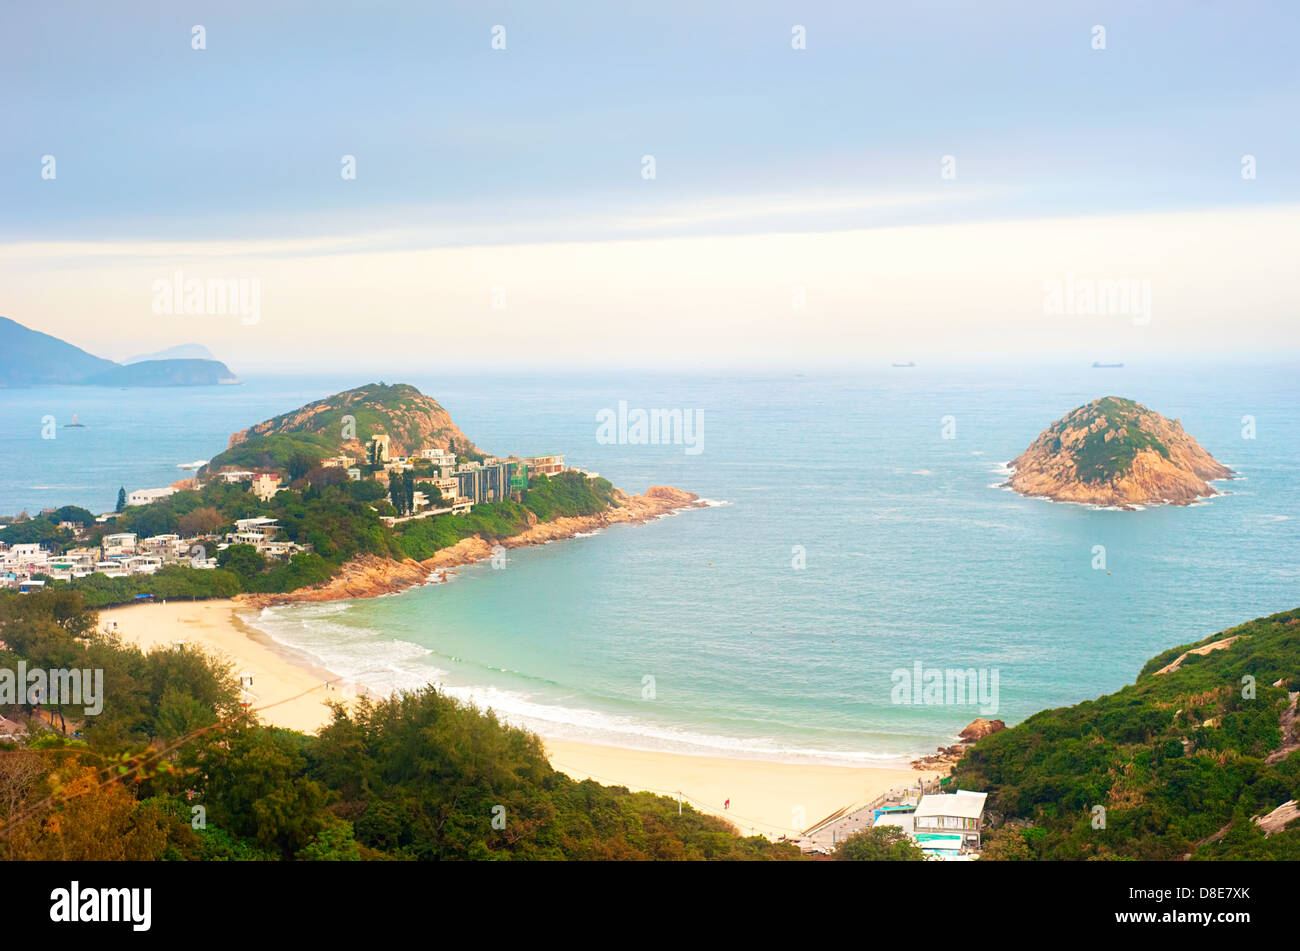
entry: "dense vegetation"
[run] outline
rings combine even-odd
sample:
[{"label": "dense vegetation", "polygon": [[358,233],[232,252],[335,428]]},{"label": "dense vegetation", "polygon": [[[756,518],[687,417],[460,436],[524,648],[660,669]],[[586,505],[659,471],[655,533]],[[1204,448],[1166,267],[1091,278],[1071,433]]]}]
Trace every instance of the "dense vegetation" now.
[{"label": "dense vegetation", "polygon": [[322,399],[254,426],[244,441],[209,460],[209,469],[215,471],[223,466],[284,468],[295,453],[305,452],[318,458],[347,451],[359,459],[361,445],[375,433],[389,434],[394,448],[407,447],[408,451],[435,444],[448,446],[463,460],[482,460],[483,454],[452,424],[443,407],[412,385],[373,383]]},{"label": "dense vegetation", "polygon": [[[1086,434],[1076,452],[1076,473],[1082,482],[1105,482],[1128,471],[1136,455],[1143,450],[1154,450],[1167,459],[1170,454],[1169,448],[1155,436],[1141,428],[1137,421],[1143,407],[1131,400],[1115,397],[1104,397],[1086,407],[1086,415],[1080,418],[1072,414],[1067,419],[1069,425],[1078,429],[1094,425],[1099,419],[1105,422],[1103,426]],[[1060,441],[1058,436],[1054,449],[1059,450]]]},{"label": "dense vegetation", "polygon": [[1091,702],[1040,712],[1019,725],[981,739],[958,764],[953,777],[959,787],[990,792],[989,813],[1007,821],[991,838],[987,857],[1057,859],[1211,859],[1300,858],[1300,827],[1265,836],[1252,819],[1300,796],[1300,757],[1288,753],[1300,740],[1290,716],[1283,718],[1300,686],[1300,609],[1257,620],[1209,637],[1200,645],[1237,637],[1229,647],[1187,657],[1173,672],[1157,673],[1195,645],[1173,648],[1148,662],[1133,685]]},{"label": "dense vegetation", "polygon": [[[0,745],[0,859],[148,860],[567,859],[798,859],[795,847],[735,835],[724,822],[662,797],[570,779],[550,768],[538,739],[430,689],[346,711],[336,707],[333,721],[315,737],[266,726],[238,709],[238,691],[228,667],[190,648],[142,653],[103,636],[77,592],[50,591],[29,595],[0,594],[0,666],[101,668],[106,672],[103,713],[84,717],[79,709],[59,709],[68,734],[55,728],[22,747]],[[25,705],[9,705],[0,714],[32,713]]]},{"label": "dense vegetation", "polygon": [[[70,582],[51,582],[51,587],[81,589],[92,608],[122,603],[150,594],[159,599],[226,597],[242,592],[277,593],[326,582],[350,559],[362,553],[381,557],[425,559],[467,537],[478,535],[492,543],[526,530],[534,521],[572,515],[594,515],[615,504],[613,487],[606,479],[590,479],[575,472],[534,476],[520,501],[477,504],[469,514],[432,516],[388,527],[381,517],[397,514],[382,484],[374,481],[349,482],[339,470],[314,468],[265,503],[239,485],[212,483],[199,490],[182,491],[148,505],[128,507],[108,522],[96,523],[90,513],[72,506],[14,523],[0,532],[0,542],[44,542],[58,550],[99,545],[105,533],[133,532],[141,538],[163,534],[208,537],[209,543],[195,556],[217,555],[219,569],[197,569],[184,564],[168,566],[151,575],[110,578],[98,574]],[[215,547],[221,534],[232,530],[236,520],[263,516],[279,520],[285,539],[312,548],[285,561],[269,561],[247,545],[233,545],[217,554]],[[79,540],[58,525],[59,520],[86,524],[87,536]]]}]

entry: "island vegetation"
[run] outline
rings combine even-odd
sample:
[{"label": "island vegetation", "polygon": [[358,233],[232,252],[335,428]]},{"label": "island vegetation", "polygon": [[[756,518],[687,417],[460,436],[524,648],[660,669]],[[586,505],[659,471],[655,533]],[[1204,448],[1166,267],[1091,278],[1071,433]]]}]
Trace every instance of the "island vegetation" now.
[{"label": "island vegetation", "polygon": [[1300,798],[1300,739],[1296,715],[1300,686],[1300,613],[1299,609],[1248,622],[1193,644],[1171,648],[1146,663],[1134,684],[1090,702],[1039,712],[1018,725],[981,738],[956,765],[952,780],[959,788],[990,792],[989,812],[1002,821],[985,848],[985,859],[1288,859],[1300,859],[1300,833],[1294,801]]}]

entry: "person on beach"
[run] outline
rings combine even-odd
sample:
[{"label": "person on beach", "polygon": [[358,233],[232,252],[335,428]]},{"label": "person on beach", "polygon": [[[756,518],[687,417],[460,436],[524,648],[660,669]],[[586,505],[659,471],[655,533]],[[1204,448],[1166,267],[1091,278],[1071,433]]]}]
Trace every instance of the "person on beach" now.
[{"label": "person on beach", "polygon": [[725,800],[724,805],[724,810],[729,808],[730,803],[730,799],[729,798]]}]

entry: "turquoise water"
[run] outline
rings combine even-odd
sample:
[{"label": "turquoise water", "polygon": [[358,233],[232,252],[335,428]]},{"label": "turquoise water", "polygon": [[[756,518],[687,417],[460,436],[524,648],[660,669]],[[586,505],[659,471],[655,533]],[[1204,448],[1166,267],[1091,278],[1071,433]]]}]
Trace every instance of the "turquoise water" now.
[{"label": "turquoise water", "polygon": [[[1144,661],[1164,648],[1300,603],[1300,435],[1293,368],[935,369],[921,367],[850,375],[463,377],[411,381],[441,401],[476,443],[499,453],[554,451],[634,492],[665,483],[697,492],[713,504],[641,526],[616,526],[595,535],[512,552],[502,571],[485,564],[462,569],[451,582],[374,600],[271,608],[258,622],[277,639],[310,653],[336,672],[383,691],[432,681],[547,735],[659,749],[847,762],[885,759],[932,750],[979,714],[1015,722],[1040,709],[1095,696],[1130,682]],[[0,511],[72,501],[106,509],[117,489],[163,484],[181,476],[176,463],[213,455],[232,430],[362,380],[283,378],[217,390],[121,391],[74,388],[0,392],[0,451],[16,461],[0,481]],[[1216,485],[1229,493],[1198,505],[1119,512],[1026,499],[1001,488],[1003,465],[1067,410],[1106,393],[1131,397],[1173,418],[1242,478]],[[701,410],[703,451],[692,456],[679,445],[602,445],[596,441],[596,413],[624,399],[631,407]],[[997,710],[970,703],[894,703],[892,672],[918,663],[926,669],[970,668],[998,675]],[[40,415],[75,411],[88,426],[39,441]],[[1257,438],[1241,436],[1245,415],[1256,417]],[[942,439],[944,416],[954,417],[955,439]],[[1094,570],[1095,546],[1105,546],[1106,569]],[[806,568],[792,568],[795,545],[804,547]]]}]

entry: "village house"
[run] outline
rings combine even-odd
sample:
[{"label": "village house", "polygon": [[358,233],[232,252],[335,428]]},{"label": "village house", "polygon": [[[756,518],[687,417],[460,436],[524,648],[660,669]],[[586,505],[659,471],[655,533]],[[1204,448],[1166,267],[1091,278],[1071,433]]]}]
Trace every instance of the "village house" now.
[{"label": "village house", "polygon": [[262,501],[267,503],[281,488],[281,478],[278,473],[266,472],[260,472],[255,475],[250,486],[250,491]]}]

